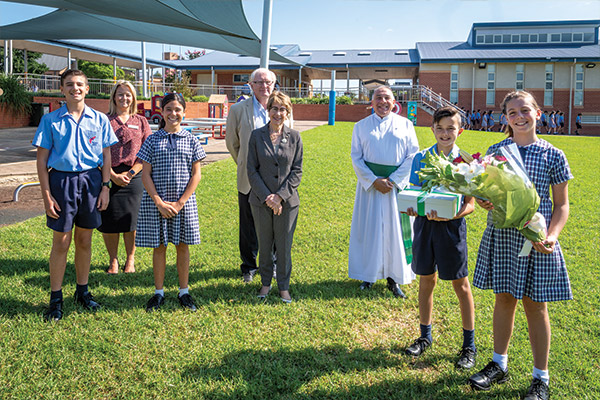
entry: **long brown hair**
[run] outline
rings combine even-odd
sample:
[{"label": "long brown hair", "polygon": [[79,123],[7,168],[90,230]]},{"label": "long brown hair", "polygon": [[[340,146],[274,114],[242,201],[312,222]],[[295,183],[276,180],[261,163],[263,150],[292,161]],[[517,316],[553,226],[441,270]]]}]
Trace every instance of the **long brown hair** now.
[{"label": "long brown hair", "polygon": [[[501,104],[501,108],[503,113],[508,116],[506,106],[509,102],[517,98],[528,99],[536,110],[541,110],[533,95],[526,91],[514,91],[507,94],[504,98]],[[515,135],[510,126],[507,122],[505,130],[507,137],[511,138]]]}]

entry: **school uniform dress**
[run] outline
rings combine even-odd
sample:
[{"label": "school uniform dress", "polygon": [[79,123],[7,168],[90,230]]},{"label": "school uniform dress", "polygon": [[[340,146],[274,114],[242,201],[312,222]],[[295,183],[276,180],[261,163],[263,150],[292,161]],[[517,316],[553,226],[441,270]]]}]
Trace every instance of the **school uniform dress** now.
[{"label": "school uniform dress", "polygon": [[[488,213],[487,226],[483,234],[480,246],[472,284],[481,289],[493,289],[494,293],[509,293],[519,300],[526,296],[537,302],[559,301],[572,299],[570,283],[560,244],[557,240],[553,254],[543,254],[532,249],[528,256],[517,257],[526,239],[514,228],[496,229],[491,222],[491,213]],[[541,138],[534,143],[519,148],[526,169],[537,191],[541,201],[538,210],[544,217],[549,226],[553,209],[550,194],[550,186],[565,182],[573,178],[566,158],[563,152]],[[488,148],[488,153],[492,153],[500,147],[514,143],[510,137]]]},{"label": "school uniform dress", "polygon": [[[143,192],[142,171],[133,177],[128,185],[124,186],[113,184],[110,190],[110,199],[108,208],[101,212],[102,224],[98,229],[101,233],[119,233],[135,231]],[[111,147],[111,167],[115,173],[120,174],[131,170],[137,159],[137,155],[143,143],[152,132],[145,117],[136,114],[130,116],[125,124],[115,115],[109,115],[108,119],[119,141]]]},{"label": "school uniform dress", "polygon": [[[151,176],[158,194],[163,201],[175,202],[179,199],[185,190],[192,175],[192,164],[205,158],[206,154],[199,142],[192,134],[185,130],[175,133],[169,133],[161,129],[147,138],[136,157],[152,165]],[[183,243],[191,245],[200,243],[198,211],[195,194],[192,194],[178,214],[171,218],[164,218],[146,191],[144,189],[137,227],[136,246],[158,248],[161,244],[166,246],[169,242],[176,245]]]}]

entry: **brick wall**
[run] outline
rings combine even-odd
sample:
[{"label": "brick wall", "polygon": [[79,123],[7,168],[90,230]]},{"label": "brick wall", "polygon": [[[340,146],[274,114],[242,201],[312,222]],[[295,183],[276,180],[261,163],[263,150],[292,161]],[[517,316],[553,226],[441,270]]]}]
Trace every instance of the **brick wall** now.
[{"label": "brick wall", "polygon": [[437,93],[441,94],[443,98],[450,99],[450,71],[419,71],[419,84],[422,85],[427,86]]},{"label": "brick wall", "polygon": [[12,111],[7,109],[2,105],[0,105],[0,129],[9,128],[14,128],[25,127],[29,125],[30,121],[30,116],[27,114],[19,115],[15,115]]},{"label": "brick wall", "polygon": [[[304,120],[327,121],[329,113],[329,104],[293,104],[293,116],[294,120]],[[370,104],[355,104],[353,105],[336,105],[335,117],[336,121],[356,122],[372,114]],[[401,115],[406,117],[406,107],[404,104]]]}]

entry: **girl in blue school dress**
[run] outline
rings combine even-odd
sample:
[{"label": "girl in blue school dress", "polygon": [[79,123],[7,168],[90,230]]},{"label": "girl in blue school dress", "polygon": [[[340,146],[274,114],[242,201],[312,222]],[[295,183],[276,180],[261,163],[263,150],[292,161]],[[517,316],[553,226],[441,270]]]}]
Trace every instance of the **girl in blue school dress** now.
[{"label": "girl in blue school dress", "polygon": [[145,189],[143,196],[137,225],[136,246],[154,248],[153,263],[155,293],[146,305],[146,311],[156,311],[163,305],[165,298],[163,283],[165,278],[167,245],[172,242],[176,247],[179,284],[179,292],[178,299],[181,306],[192,311],[196,311],[196,306],[188,288],[189,268],[189,245],[200,244],[198,210],[194,192],[201,178],[200,161],[207,156],[198,140],[189,132],[181,128],[180,124],[184,117],[186,105],[181,94],[171,93],[164,96],[161,106],[163,118],[158,131],[147,138],[137,156],[143,163],[144,173],[142,177]]},{"label": "girl in blue school dress", "polygon": [[[557,239],[569,216],[568,181],[573,178],[564,153],[536,135],[536,123],[542,113],[532,94],[524,91],[508,93],[502,104],[503,111],[507,116],[507,130],[508,138],[490,147],[487,153],[491,153],[500,147],[513,143],[517,144],[529,176],[533,182],[541,200],[538,211],[545,217],[547,225],[547,238],[542,242],[534,244],[529,256],[517,257],[526,239],[515,229],[497,229],[492,225],[490,214],[481,242],[472,284],[481,289],[493,289],[495,296],[493,327],[494,339],[494,351],[492,361],[479,372],[468,379],[473,389],[488,390],[492,384],[505,382],[508,378],[508,348],[514,325],[514,315],[518,300],[522,301],[527,318],[534,365],[532,382],[525,400],[549,399],[549,384],[548,361],[550,345],[550,327],[547,302],[569,300],[573,297],[561,247]],[[477,200],[478,204],[487,210],[493,209],[493,203]]]}]

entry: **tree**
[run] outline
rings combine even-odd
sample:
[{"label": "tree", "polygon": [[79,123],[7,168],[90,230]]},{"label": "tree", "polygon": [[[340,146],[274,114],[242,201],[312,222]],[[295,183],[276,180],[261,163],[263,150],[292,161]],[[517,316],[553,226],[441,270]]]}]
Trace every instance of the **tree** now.
[{"label": "tree", "polygon": [[[33,74],[44,74],[48,69],[45,63],[40,63],[36,60],[41,57],[42,53],[27,51],[27,72]],[[13,73],[25,73],[24,51],[22,50],[13,49]],[[4,48],[0,50],[0,70],[4,71]]]},{"label": "tree", "polygon": [[[107,79],[113,79],[113,66],[111,65],[89,61],[79,60],[78,63],[78,68],[85,73],[88,78]],[[121,68],[117,67],[117,79],[127,79],[126,75]]]}]

